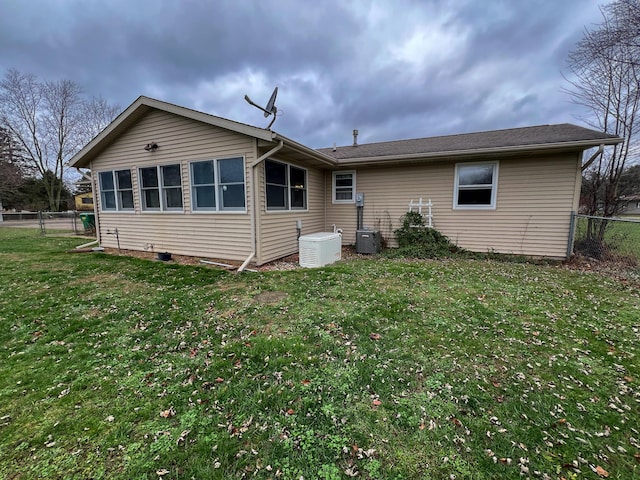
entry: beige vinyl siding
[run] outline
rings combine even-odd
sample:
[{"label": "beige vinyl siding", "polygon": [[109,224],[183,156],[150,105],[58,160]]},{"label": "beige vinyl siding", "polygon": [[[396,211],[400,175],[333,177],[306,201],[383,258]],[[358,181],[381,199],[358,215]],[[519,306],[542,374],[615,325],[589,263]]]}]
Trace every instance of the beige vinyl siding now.
[{"label": "beige vinyl siding", "polygon": [[[99,193],[96,197],[100,227],[101,246],[116,248],[117,244],[114,232],[117,227],[121,249],[148,250],[152,244],[154,251],[167,251],[171,253],[234,260],[244,260],[253,249],[250,218],[251,198],[250,172],[252,163],[255,159],[255,140],[250,137],[165,112],[153,110],[120,136],[117,141],[106,148],[92,163],[95,185],[98,171],[131,169],[134,194],[134,212],[101,212]],[[245,157],[246,213],[233,212],[191,213],[189,162],[226,157]],[[180,163],[182,178],[183,212],[150,212],[141,210],[138,169],[143,167]],[[144,145],[154,141],[160,146],[156,152],[145,152]]]},{"label": "beige vinyl siding", "polygon": [[[563,155],[499,160],[496,210],[466,210],[453,208],[455,162],[424,166],[413,166],[386,168],[358,168],[356,181],[357,191],[365,193],[364,225],[379,229],[390,246],[396,246],[392,231],[400,226],[400,218],[408,209],[409,202],[422,197],[425,202],[431,198],[434,226],[461,247],[480,252],[494,251],[502,253],[563,258],[566,254],[570,217],[574,205],[579,157],[576,153]],[[331,203],[331,184],[325,188],[327,212],[327,229],[333,224],[344,229],[344,244],[355,243],[356,205],[336,205]],[[325,175],[330,184],[331,173]]]},{"label": "beige vinyl siding", "polygon": [[[302,220],[302,235],[324,231],[325,219],[324,188],[324,173],[319,170],[307,167],[302,163],[290,164],[307,169],[307,210],[279,211],[267,211],[266,206],[264,168],[264,162],[258,167],[259,217],[259,228],[260,242],[258,260],[259,264],[277,259],[298,252],[298,245],[296,225],[296,220]],[[280,161],[277,157],[272,160]]]}]

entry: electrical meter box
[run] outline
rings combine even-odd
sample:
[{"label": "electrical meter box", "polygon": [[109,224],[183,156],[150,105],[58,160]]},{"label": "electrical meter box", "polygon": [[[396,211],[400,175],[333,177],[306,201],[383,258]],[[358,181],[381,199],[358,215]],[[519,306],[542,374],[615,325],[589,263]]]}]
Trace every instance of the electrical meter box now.
[{"label": "electrical meter box", "polygon": [[356,207],[363,207],[364,205],[364,193],[356,193],[355,202]]},{"label": "electrical meter box", "polygon": [[356,253],[363,254],[375,254],[380,252],[381,248],[381,236],[379,231],[370,230],[365,228],[366,229],[356,230]]},{"label": "electrical meter box", "polygon": [[341,242],[342,238],[340,233],[324,232],[313,233],[299,237],[299,260],[300,266],[310,268],[321,267],[335,262],[341,259]]}]

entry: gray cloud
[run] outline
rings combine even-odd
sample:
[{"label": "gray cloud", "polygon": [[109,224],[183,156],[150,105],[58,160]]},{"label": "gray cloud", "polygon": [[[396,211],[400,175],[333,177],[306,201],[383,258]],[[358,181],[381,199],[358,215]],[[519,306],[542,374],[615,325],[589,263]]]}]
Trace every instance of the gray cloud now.
[{"label": "gray cloud", "polygon": [[261,114],[241,100],[246,93],[259,103],[266,102],[274,86],[279,86],[278,107],[282,114],[273,127],[281,133],[314,147],[350,143],[352,128],[359,128],[362,142],[416,137],[575,120],[574,116],[580,113],[561,90],[566,85],[561,75],[568,52],[581,37],[584,27],[600,20],[598,7],[579,0],[514,2],[501,0],[443,2],[435,0],[417,1],[300,2],[291,0],[253,2],[189,0],[177,2],[149,0],[99,2],[88,0],[5,0],[0,16],[0,69],[15,68],[48,79],[70,78],[82,85],[87,93],[101,96],[124,107],[142,94],[256,125],[267,125]]}]

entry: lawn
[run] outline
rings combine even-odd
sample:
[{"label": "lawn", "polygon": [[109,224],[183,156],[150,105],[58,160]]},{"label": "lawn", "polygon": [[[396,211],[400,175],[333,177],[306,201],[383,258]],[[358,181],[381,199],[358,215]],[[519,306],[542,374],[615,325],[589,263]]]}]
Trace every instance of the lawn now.
[{"label": "lawn", "polygon": [[433,261],[350,260],[322,269],[234,274],[208,267],[184,266],[104,254],[66,254],[78,239],[41,237],[31,230],[0,228],[0,479],[78,478],[143,479],[279,478],[284,479],[361,479],[640,478],[640,297],[638,286],[594,273],[581,273],[558,266],[469,259]]}]

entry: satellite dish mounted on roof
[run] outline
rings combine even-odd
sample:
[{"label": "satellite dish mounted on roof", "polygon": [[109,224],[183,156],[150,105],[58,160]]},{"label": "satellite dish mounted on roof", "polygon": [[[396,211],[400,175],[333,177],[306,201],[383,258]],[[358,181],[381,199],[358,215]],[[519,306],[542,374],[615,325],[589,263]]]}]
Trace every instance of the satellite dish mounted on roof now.
[{"label": "satellite dish mounted on roof", "polygon": [[276,120],[277,112],[277,107],[275,106],[275,102],[278,90],[276,86],[267,104],[264,108],[254,102],[250,99],[248,95],[245,95],[244,98],[249,104],[263,111],[264,112],[264,116],[266,119],[269,115],[273,115],[273,118],[269,124],[266,128],[269,129]]}]

